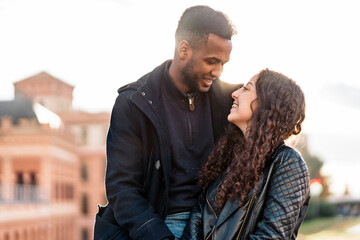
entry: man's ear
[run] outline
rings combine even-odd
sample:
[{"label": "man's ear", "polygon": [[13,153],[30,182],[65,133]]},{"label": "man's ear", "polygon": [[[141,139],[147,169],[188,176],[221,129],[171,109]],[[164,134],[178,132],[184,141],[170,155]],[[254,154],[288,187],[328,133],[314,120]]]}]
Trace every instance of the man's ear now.
[{"label": "man's ear", "polygon": [[192,50],[189,44],[186,40],[182,40],[179,45],[178,51],[179,57],[182,60],[186,60],[191,57]]}]

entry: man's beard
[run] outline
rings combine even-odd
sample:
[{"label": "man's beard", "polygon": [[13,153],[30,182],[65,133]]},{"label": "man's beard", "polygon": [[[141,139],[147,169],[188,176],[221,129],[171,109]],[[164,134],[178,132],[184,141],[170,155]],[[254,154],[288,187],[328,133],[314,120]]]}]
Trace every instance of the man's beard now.
[{"label": "man's beard", "polygon": [[196,77],[193,70],[194,68],[192,59],[190,59],[186,65],[181,71],[182,79],[183,77],[183,82],[189,89],[189,93],[198,92],[200,91],[198,84],[198,81],[196,81]]}]

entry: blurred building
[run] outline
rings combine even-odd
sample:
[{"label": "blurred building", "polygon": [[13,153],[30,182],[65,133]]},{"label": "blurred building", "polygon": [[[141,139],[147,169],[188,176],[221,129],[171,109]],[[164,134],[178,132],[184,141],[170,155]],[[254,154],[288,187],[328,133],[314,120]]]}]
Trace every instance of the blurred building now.
[{"label": "blurred building", "polygon": [[46,73],[42,72],[34,76],[15,83],[15,98],[10,101],[0,101],[0,240],[92,240],[92,231],[97,204],[106,204],[104,189],[105,155],[105,142],[109,121],[109,113],[91,113],[74,110],[72,106],[73,91],[74,87]]}]

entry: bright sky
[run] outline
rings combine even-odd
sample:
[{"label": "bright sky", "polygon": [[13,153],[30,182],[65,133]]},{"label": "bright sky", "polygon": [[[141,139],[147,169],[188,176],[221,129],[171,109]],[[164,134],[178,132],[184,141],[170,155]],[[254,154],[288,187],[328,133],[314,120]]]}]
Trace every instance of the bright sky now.
[{"label": "bright sky", "polygon": [[354,195],[360,196],[360,190],[357,186],[359,181],[360,159],[358,151],[360,128],[358,127],[360,120],[360,24],[359,3],[355,0],[316,0],[292,1],[288,0],[214,1],[174,0],[170,1],[108,0],[0,0],[0,100],[13,99],[13,83],[38,73],[44,71],[74,86],[74,107],[91,111],[110,111],[116,96],[118,87],[135,80],[167,59],[172,58],[174,46],[174,35],[178,19],[186,7],[198,4],[206,4],[227,14],[238,28],[238,34],[233,40],[233,49],[230,61],[225,67],[222,79],[231,82],[246,82],[256,73],[266,67],[281,72],[297,81],[306,93],[307,113],[303,132],[307,134],[311,152],[317,155],[325,162],[324,173],[331,176],[332,190],[337,194],[342,194],[347,183]]}]

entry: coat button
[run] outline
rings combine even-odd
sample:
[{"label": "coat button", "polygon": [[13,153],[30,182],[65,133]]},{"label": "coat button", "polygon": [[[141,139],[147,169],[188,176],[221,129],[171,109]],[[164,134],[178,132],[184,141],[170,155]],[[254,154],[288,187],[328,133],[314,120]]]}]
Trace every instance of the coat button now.
[{"label": "coat button", "polygon": [[145,92],[140,93],[144,96],[145,96]]},{"label": "coat button", "polygon": [[151,100],[147,101],[150,103],[148,104],[152,104],[152,101]]}]

